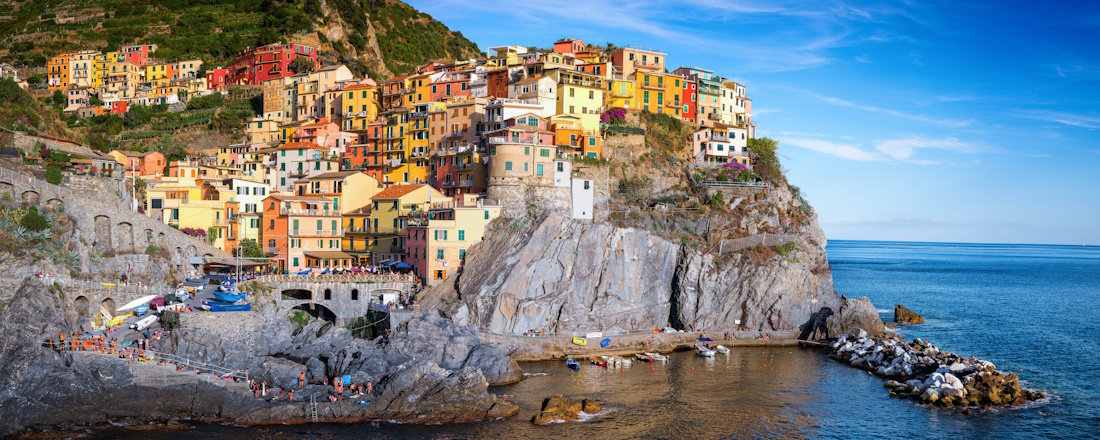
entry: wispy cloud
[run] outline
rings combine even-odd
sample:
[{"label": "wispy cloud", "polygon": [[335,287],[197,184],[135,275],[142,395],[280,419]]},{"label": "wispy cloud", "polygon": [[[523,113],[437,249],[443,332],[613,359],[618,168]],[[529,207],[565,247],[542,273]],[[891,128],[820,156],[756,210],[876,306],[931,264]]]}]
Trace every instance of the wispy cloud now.
[{"label": "wispy cloud", "polygon": [[932,117],[918,114],[912,114],[896,110],[870,105],[862,104],[805,90],[799,90],[802,92],[829,104],[870,112],[883,114],[900,118],[908,119],[944,127],[948,127],[959,128],[971,125],[975,121],[972,119],[962,120]]},{"label": "wispy cloud", "polygon": [[1042,110],[1040,111],[1033,111],[1021,113],[1024,117],[1032,119],[1058,123],[1070,126],[1089,129],[1100,129],[1100,116],[1088,115],[1084,115],[1066,112]]},{"label": "wispy cloud", "polygon": [[845,159],[863,162],[884,162],[888,160],[888,157],[878,152],[864,150],[856,146],[817,139],[792,137],[782,139],[783,145],[790,145]]},{"label": "wispy cloud", "polygon": [[937,150],[950,152],[958,154],[974,154],[989,151],[989,149],[977,144],[965,142],[955,138],[929,139],[918,137],[885,140],[878,143],[869,149],[857,143],[844,143],[798,136],[781,137],[782,144],[802,148],[845,159],[861,162],[901,162],[919,165],[928,165],[941,164],[942,160],[935,160],[916,156],[919,150]]}]

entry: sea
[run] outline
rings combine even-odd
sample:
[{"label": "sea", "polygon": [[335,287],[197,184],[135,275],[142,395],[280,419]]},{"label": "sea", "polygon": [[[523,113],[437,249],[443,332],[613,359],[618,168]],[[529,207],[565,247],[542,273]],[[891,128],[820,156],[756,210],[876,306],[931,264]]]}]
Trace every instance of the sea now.
[{"label": "sea", "polygon": [[[607,370],[586,364],[576,373],[559,361],[522,364],[529,377],[517,384],[491,389],[520,406],[520,415],[505,420],[461,425],[326,424],[245,428],[216,424],[187,424],[172,430],[97,429],[79,434],[84,438],[352,439],[357,438],[602,438],[730,438],[737,439],[804,438],[845,439],[905,438],[1000,439],[1100,438],[1100,284],[1100,247],[947,243],[927,243],[832,240],[827,249],[836,288],[842,295],[871,298],[884,320],[892,320],[894,304],[903,305],[927,318],[924,324],[901,327],[897,332],[906,339],[926,339],[945,350],[992,361],[1000,370],[1018,373],[1025,387],[1043,391],[1049,397],[1018,408],[977,411],[967,414],[889,397],[881,379],[828,358],[824,350],[792,347],[774,348],[737,348],[710,361],[690,353],[674,353],[667,364],[635,363],[629,368]],[[557,394],[598,399],[604,410],[580,422],[534,427],[530,422],[544,398]]]}]

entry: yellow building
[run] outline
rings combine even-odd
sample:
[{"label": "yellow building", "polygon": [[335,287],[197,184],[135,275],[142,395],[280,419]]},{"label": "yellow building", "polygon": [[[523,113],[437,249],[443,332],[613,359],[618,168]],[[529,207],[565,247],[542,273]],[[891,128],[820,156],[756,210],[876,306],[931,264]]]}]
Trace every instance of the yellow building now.
[{"label": "yellow building", "polygon": [[89,50],[74,52],[69,62],[70,66],[70,85],[76,88],[84,88],[93,87],[93,77],[95,76],[96,62],[100,55],[99,51]]},{"label": "yellow building", "polygon": [[372,239],[370,224],[370,218],[372,205],[368,203],[367,205],[343,214],[343,220],[344,233],[341,250],[346,253],[352,256],[354,264],[358,265],[369,264]]},{"label": "yellow building", "polygon": [[427,183],[430,169],[427,109],[424,105],[423,111],[417,111],[424,114],[423,118],[418,117],[415,122],[410,119],[412,111],[408,108],[399,108],[392,111],[386,117],[386,123],[383,127],[383,140],[385,159],[383,170],[383,184]]},{"label": "yellow building", "polygon": [[427,209],[427,204],[433,201],[451,200],[450,198],[426,184],[414,184],[412,185],[394,185],[376,194],[372,199],[370,219],[370,227],[372,239],[371,263],[376,265],[385,261],[402,261],[405,256],[404,244],[406,227],[409,215]]},{"label": "yellow building", "polygon": [[683,78],[678,76],[661,73],[652,73],[639,70],[632,75],[639,91],[636,109],[647,111],[651,113],[661,113],[681,117],[683,106],[682,94]]},{"label": "yellow building", "polygon": [[636,102],[636,83],[631,79],[614,79],[604,80],[607,87],[604,100],[604,109],[610,109],[614,108],[633,109]]},{"label": "yellow building", "polygon": [[516,66],[521,65],[520,56],[527,53],[527,48],[522,46],[499,46],[490,48],[490,50],[496,52],[497,56],[490,59],[490,63],[497,67]]},{"label": "yellow building", "polygon": [[416,268],[416,272],[427,285],[432,286],[439,284],[460,270],[464,262],[466,252],[470,246],[481,241],[487,226],[490,222],[500,216],[501,209],[500,205],[490,204],[471,194],[464,194],[457,200],[433,201],[425,208],[411,215],[407,222],[406,241],[407,254],[404,261]]},{"label": "yellow building", "polygon": [[597,76],[575,71],[559,69],[554,69],[548,73],[557,81],[557,101],[556,114],[566,114],[574,116],[580,119],[583,129],[587,131],[599,131],[600,115],[604,102],[604,92],[603,79]]},{"label": "yellow building", "polygon": [[345,131],[360,130],[366,130],[368,124],[378,118],[378,87],[372,84],[356,84],[345,87],[341,92],[343,94],[341,104],[344,110],[343,127]]}]

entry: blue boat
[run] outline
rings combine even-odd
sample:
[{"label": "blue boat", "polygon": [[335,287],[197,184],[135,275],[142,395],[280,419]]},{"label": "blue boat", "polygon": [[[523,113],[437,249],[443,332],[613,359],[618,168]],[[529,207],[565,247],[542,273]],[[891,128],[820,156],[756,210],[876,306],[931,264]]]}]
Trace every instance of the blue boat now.
[{"label": "blue boat", "polygon": [[576,361],[571,358],[570,358],[566,360],[566,365],[571,369],[575,371],[579,371],[580,367],[580,364]]},{"label": "blue boat", "polygon": [[220,290],[213,292],[214,299],[221,302],[228,303],[234,303],[239,301],[245,298],[246,294],[243,292],[237,292],[223,291]]},{"label": "blue boat", "polygon": [[150,310],[150,306],[148,304],[144,304],[135,308],[135,314],[138,316],[144,315],[146,313]]},{"label": "blue boat", "polygon": [[250,311],[251,307],[251,303],[236,304],[213,302],[203,301],[202,304],[212,312],[233,312]]}]

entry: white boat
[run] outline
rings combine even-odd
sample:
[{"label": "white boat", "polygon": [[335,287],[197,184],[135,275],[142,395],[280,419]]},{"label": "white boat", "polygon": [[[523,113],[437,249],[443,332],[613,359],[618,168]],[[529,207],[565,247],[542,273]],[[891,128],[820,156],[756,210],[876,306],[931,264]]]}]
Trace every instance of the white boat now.
[{"label": "white boat", "polygon": [[612,359],[619,364],[627,366],[632,365],[632,360],[629,358],[625,358],[617,356],[612,356]]},{"label": "white boat", "polygon": [[700,344],[695,345],[695,350],[698,355],[706,357],[711,357],[715,356],[715,350],[710,349]]},{"label": "white boat", "polygon": [[643,353],[654,361],[664,362],[668,360],[668,356],[662,355],[658,353],[654,353],[646,352],[648,353]]},{"label": "white boat", "polygon": [[154,315],[150,315],[130,325],[129,328],[139,331],[144,330],[150,326],[155,323],[158,318]]},{"label": "white boat", "polygon": [[726,347],[722,345],[718,345],[717,347],[716,345],[716,351],[723,354],[729,354],[730,352],[729,348]]}]

